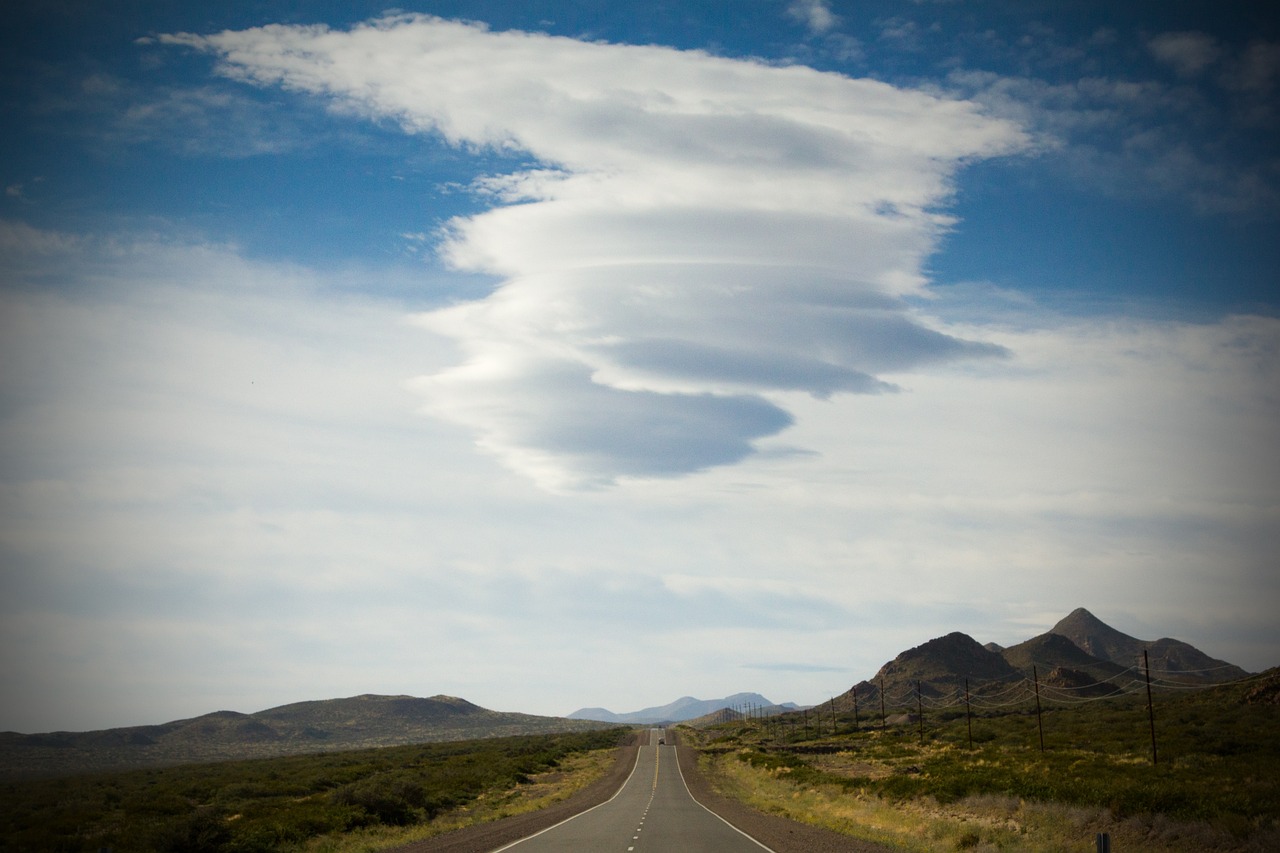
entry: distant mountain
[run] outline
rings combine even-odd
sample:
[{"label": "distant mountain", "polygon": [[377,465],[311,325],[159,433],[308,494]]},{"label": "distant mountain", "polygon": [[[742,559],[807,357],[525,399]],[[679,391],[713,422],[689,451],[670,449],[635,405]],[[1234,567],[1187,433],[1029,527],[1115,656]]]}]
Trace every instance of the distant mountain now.
[{"label": "distant mountain", "polygon": [[745,720],[751,717],[772,717],[793,712],[812,710],[815,706],[803,706],[790,702],[778,705],[744,706],[732,707],[728,706],[719,708],[707,714],[681,721],[682,724],[698,728],[719,723],[729,722],[735,720]]},{"label": "distant mountain", "polygon": [[739,693],[721,699],[701,700],[688,696],[682,697],[666,705],[647,708],[638,711],[623,713],[615,713],[603,708],[582,708],[568,715],[567,719],[580,720],[591,720],[610,723],[634,725],[654,724],[665,722],[681,722],[705,716],[726,708],[738,708],[749,705],[758,708],[772,708],[776,711],[799,708],[793,702],[777,706],[758,693]]},{"label": "distant mountain", "polygon": [[[901,697],[914,694],[918,686],[924,696],[937,696],[963,689],[967,680],[976,685],[1019,680],[1023,675],[999,653],[986,648],[966,634],[954,632],[903,652],[882,667],[873,679],[856,685],[859,702],[872,700],[878,697],[882,686],[887,697]],[[836,699],[837,708],[852,706],[852,691]]]},{"label": "distant mountain", "polygon": [[1153,673],[1164,680],[1177,680],[1189,683],[1209,683],[1235,680],[1249,675],[1245,670],[1207,655],[1185,642],[1166,638],[1154,641],[1136,639],[1107,625],[1084,608],[1076,609],[1046,633],[1007,648],[994,643],[983,645],[963,633],[955,632],[907,650],[888,663],[870,680],[862,681],[834,700],[838,709],[848,712],[856,700],[864,710],[878,701],[882,684],[887,700],[902,705],[913,703],[917,684],[924,697],[937,697],[962,689],[967,678],[974,693],[1002,691],[1007,683],[1031,676],[1034,669],[1042,685],[1069,689],[1082,696],[1115,694],[1125,686],[1117,676],[1134,667],[1141,667],[1143,649],[1147,651]]},{"label": "distant mountain", "polygon": [[1188,643],[1168,638],[1151,641],[1137,639],[1108,626],[1084,608],[1078,608],[1055,625],[1049,632],[1065,637],[1093,657],[1109,661],[1125,668],[1143,666],[1143,650],[1146,650],[1151,668],[1165,678],[1173,677],[1180,680],[1209,683],[1235,680],[1248,676],[1247,672],[1239,667],[1211,657]]},{"label": "distant mountain", "polygon": [[492,711],[458,698],[364,695],[354,697],[294,703],[251,714],[223,711],[163,724],[85,732],[59,732],[26,735],[9,732],[0,734],[0,777],[52,775],[99,770],[249,758],[490,737],[583,730],[602,727],[598,722]]}]

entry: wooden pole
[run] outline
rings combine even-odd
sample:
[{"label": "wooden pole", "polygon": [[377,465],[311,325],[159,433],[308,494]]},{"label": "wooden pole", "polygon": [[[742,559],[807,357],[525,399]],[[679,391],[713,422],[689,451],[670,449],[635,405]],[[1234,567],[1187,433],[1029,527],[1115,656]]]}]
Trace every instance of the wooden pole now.
[{"label": "wooden pole", "polygon": [[837,721],[836,712],[834,704],[834,697],[831,697],[830,702],[833,723],[832,728],[832,736],[837,735]]},{"label": "wooden pole", "polygon": [[885,713],[884,696],[883,677],[880,680],[880,699],[882,723],[881,728],[883,732],[885,729]]},{"label": "wooden pole", "polygon": [[1153,766],[1158,765],[1158,760],[1152,698],[1148,652],[1144,648],[1144,667],[1146,678],[1146,688],[1147,692],[1152,751]]},{"label": "wooden pole", "polygon": [[920,682],[918,679],[917,684],[918,718],[919,726],[919,737],[920,743],[922,746],[924,742],[923,727],[923,714]]},{"label": "wooden pole", "polygon": [[1039,735],[1040,751],[1044,753],[1044,744],[1041,705],[1038,683],[1038,673],[1037,669],[1033,664],[1033,674],[1035,689],[1036,706]]},{"label": "wooden pole", "polygon": [[860,726],[859,723],[858,700],[857,702],[856,684],[852,689],[853,705],[855,720],[854,731],[857,732]]},{"label": "wooden pole", "polygon": [[968,732],[968,740],[969,748],[971,751],[973,747],[972,738],[971,713],[970,706],[969,682],[966,677],[965,682],[966,717]]}]

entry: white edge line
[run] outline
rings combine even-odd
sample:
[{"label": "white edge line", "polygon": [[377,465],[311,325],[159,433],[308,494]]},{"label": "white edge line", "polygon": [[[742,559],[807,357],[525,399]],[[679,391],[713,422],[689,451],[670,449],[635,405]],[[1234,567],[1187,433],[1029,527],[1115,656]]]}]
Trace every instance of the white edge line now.
[{"label": "white edge line", "polygon": [[[770,853],[777,853],[758,840],[739,828],[735,826],[726,819],[697,800],[693,795],[687,784],[680,766],[677,752],[676,766],[682,783],[685,787],[690,799],[692,800],[709,813],[746,838]],[[678,751],[678,745],[671,747]]]},{"label": "white edge line", "polygon": [[[490,853],[501,853],[529,840],[537,837],[577,818],[587,814],[591,811],[609,804],[620,795],[630,782],[639,765],[640,749],[638,747],[635,763],[629,775],[613,796],[606,801],[569,817],[551,826],[530,835],[521,838],[495,849]],[[642,744],[641,748],[645,745],[652,744]],[[649,740],[652,741],[652,734]]]}]

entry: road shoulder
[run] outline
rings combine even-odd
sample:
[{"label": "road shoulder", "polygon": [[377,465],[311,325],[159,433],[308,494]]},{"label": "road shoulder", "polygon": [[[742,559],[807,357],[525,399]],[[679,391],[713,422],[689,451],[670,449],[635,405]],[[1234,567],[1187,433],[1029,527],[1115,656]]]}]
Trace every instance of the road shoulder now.
[{"label": "road shoulder", "polygon": [[562,801],[536,811],[460,829],[394,849],[394,853],[487,853],[504,845],[546,829],[612,798],[623,785],[634,767],[639,746],[637,738],[630,744],[619,748],[612,766],[605,776]]},{"label": "road shoulder", "polygon": [[681,772],[694,799],[732,825],[777,853],[892,853],[892,849],[875,843],[852,838],[829,830],[758,811],[737,800],[722,795],[715,791],[698,766],[698,751],[693,747],[680,744],[677,748]]}]

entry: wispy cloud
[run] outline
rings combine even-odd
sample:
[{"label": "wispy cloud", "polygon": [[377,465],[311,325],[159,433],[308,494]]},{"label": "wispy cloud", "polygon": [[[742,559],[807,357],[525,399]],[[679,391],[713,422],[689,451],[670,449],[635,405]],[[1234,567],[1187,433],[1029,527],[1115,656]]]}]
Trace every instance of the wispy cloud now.
[{"label": "wispy cloud", "polygon": [[491,297],[422,316],[421,324],[456,340],[467,362],[418,381],[430,412],[474,428],[482,446],[550,488],[608,483],[619,477],[680,474],[743,459],[757,440],[788,427],[793,418],[767,394],[798,389],[819,396],[889,390],[877,371],[1001,353],[999,347],[954,338],[920,323],[900,299],[924,287],[923,263],[950,222],[938,209],[949,200],[951,174],[966,160],[1016,152],[1026,141],[1016,124],[987,117],[970,104],[798,67],[782,68],[663,48],[595,44],[415,16],[392,16],[347,31],[279,26],[207,36],[173,35],[162,40],[213,51],[229,76],[329,97],[346,110],[399,121],[410,132],[438,134],[453,144],[526,152],[539,162],[533,169],[479,179],[475,188],[499,203],[493,210],[449,222],[440,254],[455,269],[503,278]]},{"label": "wispy cloud", "polygon": [[787,9],[787,14],[807,27],[811,34],[818,35],[826,34],[839,24],[839,18],[832,10],[828,0],[792,0]]},{"label": "wispy cloud", "polygon": [[[990,29],[957,32],[920,16],[899,16],[881,21],[878,48],[908,55],[944,54],[950,71],[938,91],[976,100],[994,114],[1016,121],[1034,137],[1044,164],[1090,189],[1125,199],[1170,199],[1208,215],[1273,216],[1280,207],[1280,183],[1270,154],[1280,118],[1273,94],[1280,81],[1280,45],[1260,39],[1231,41],[1199,31],[1121,32],[1105,27],[1086,35],[1030,21],[1018,32]],[[1122,59],[1139,51],[1157,62],[1136,64]]]},{"label": "wispy cloud", "polygon": [[104,71],[84,72],[77,67],[61,67],[38,82],[33,103],[42,121],[65,133],[92,137],[97,146],[154,146],[186,156],[241,158],[306,150],[329,138],[331,131],[318,125],[306,110],[283,108],[280,102],[289,96],[274,92],[275,98],[221,81],[179,86],[167,78],[164,84],[118,76]]},{"label": "wispy cloud", "polygon": [[1217,61],[1222,53],[1220,45],[1214,37],[1198,32],[1159,33],[1148,41],[1148,47],[1153,56],[1173,67],[1179,74],[1189,77],[1195,76]]},{"label": "wispy cloud", "polygon": [[1087,75],[1056,84],[1036,77],[1005,75],[987,71],[958,70],[948,75],[949,90],[985,104],[993,113],[1018,121],[1035,135],[1037,147],[1075,180],[1115,196],[1177,199],[1206,214],[1267,214],[1280,206],[1280,183],[1270,161],[1253,153],[1274,124],[1275,113],[1242,91],[1239,97],[1225,94],[1219,82],[1206,91],[1164,81]]}]

